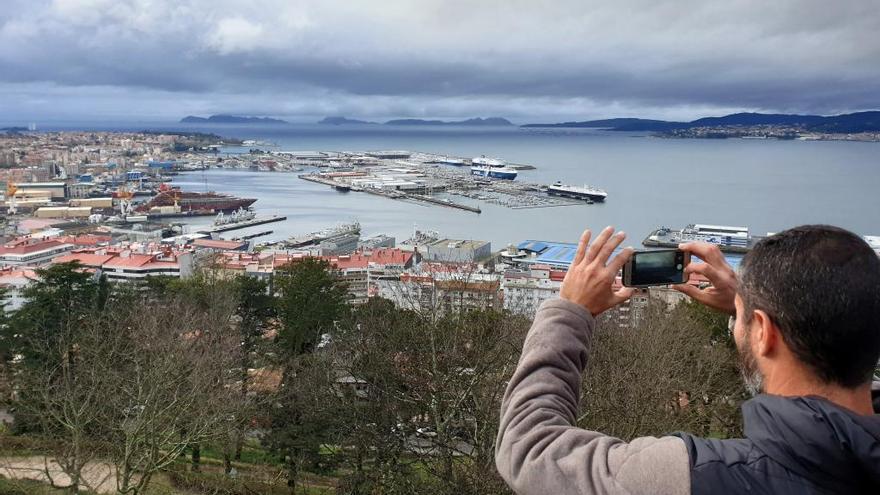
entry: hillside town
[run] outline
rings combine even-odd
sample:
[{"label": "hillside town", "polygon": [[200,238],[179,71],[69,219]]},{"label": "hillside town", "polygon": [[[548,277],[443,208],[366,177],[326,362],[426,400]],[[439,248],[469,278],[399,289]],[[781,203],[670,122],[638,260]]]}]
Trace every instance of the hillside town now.
[{"label": "hillside town", "polygon": [[[9,132],[0,136],[0,180],[6,184],[3,205],[4,238],[0,250],[0,285],[6,290],[6,311],[14,311],[22,304],[21,292],[38,277],[36,270],[54,264],[75,262],[84,270],[122,283],[158,276],[186,278],[203,269],[227,276],[243,274],[272,282],[276,268],[311,257],[328,261],[335,274],[347,283],[350,303],[360,304],[373,297],[383,297],[406,309],[499,308],[530,315],[541,302],[556,296],[576,248],[575,244],[529,240],[494,251],[489,241],[447,238],[431,231],[414,231],[412,237],[399,243],[392,237],[382,235],[361,239],[359,226],[331,226],[325,231],[277,243],[262,243],[234,236],[234,228],[284,219],[256,217],[248,208],[255,200],[180,191],[168,185],[176,174],[208,166],[251,167],[280,171],[299,171],[305,165],[322,163],[318,153],[248,154],[245,159],[222,159],[216,148],[242,142],[203,134],[188,135],[153,133],[86,132],[30,133]],[[174,221],[191,215],[218,215],[213,227],[196,231]],[[653,288],[651,294],[672,301],[678,297],[675,291]],[[648,293],[633,298],[632,306],[646,304]]]}]

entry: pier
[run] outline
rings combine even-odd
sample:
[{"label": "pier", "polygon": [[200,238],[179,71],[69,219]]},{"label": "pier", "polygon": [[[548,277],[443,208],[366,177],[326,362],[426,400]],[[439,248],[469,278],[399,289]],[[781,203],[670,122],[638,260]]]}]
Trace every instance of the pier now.
[{"label": "pier", "polygon": [[[428,195],[411,193],[397,190],[385,190],[374,188],[352,188],[351,192],[363,192],[391,199],[418,201],[471,212],[479,214],[481,210],[480,208],[454,202],[450,200],[435,198]],[[314,174],[304,174],[297,176],[301,179],[329,186],[335,188],[341,185],[349,185],[325,176]]]},{"label": "pier", "polygon": [[279,216],[275,215],[270,217],[258,217],[250,220],[222,225],[215,225],[205,228],[201,228],[196,232],[208,234],[224,232],[241,229],[264,224],[283,221],[288,218],[285,216]]}]

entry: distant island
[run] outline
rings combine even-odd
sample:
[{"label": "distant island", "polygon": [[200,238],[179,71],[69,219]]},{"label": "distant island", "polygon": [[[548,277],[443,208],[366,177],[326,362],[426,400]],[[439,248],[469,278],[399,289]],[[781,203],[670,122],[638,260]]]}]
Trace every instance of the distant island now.
[{"label": "distant island", "polygon": [[[421,119],[397,119],[384,122],[383,125],[400,126],[511,126],[515,125],[505,118],[497,117],[490,117],[488,118],[474,118],[458,121],[429,120]],[[322,119],[318,124],[331,125],[376,125],[376,122],[367,121],[347,118],[342,116],[333,116]]]},{"label": "distant island", "polygon": [[490,117],[488,118],[474,118],[458,121],[427,120],[419,119],[399,119],[386,121],[384,125],[409,126],[511,126],[515,125],[505,118],[497,117]]},{"label": "distant island", "polygon": [[16,126],[11,126],[13,127],[8,127],[0,128],[0,132],[12,134],[15,134],[29,131],[30,130],[26,127]]},{"label": "distant island", "polygon": [[[740,113],[717,117],[707,117],[687,122],[683,122],[629,118],[620,118],[586,121],[545,124],[527,124],[520,127],[526,128],[598,128],[613,131],[640,131],[669,132],[693,129],[758,126],[787,126],[792,131],[835,134],[836,133],[853,133],[880,132],[880,111],[867,111],[833,116],[785,114]],[[689,137],[684,133],[677,133],[682,137]]]},{"label": "distant island", "polygon": [[283,120],[265,117],[247,117],[219,114],[221,115],[212,115],[207,118],[189,115],[180,120],[180,123],[209,123],[232,124],[287,124],[288,122]]},{"label": "distant island", "polygon": [[374,122],[354,119],[349,119],[345,117],[341,116],[328,116],[318,122],[318,124],[327,125],[375,125],[378,123]]}]

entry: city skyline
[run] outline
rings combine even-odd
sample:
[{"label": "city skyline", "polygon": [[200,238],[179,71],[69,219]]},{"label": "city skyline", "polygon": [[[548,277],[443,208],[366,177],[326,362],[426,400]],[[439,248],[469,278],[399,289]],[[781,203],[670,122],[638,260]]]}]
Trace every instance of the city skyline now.
[{"label": "city skyline", "polygon": [[499,115],[520,123],[538,120],[576,120],[629,116],[678,120],[745,111],[831,114],[879,108],[880,13],[867,2],[851,2],[829,9],[821,2],[727,3],[679,2],[663,5],[638,1],[613,3],[560,1],[540,5],[524,2],[383,2],[381,6],[364,2],[203,1],[11,0],[0,14],[0,103],[3,120],[100,119],[175,121],[188,114],[267,115],[305,123],[330,114],[361,118],[456,118]]}]

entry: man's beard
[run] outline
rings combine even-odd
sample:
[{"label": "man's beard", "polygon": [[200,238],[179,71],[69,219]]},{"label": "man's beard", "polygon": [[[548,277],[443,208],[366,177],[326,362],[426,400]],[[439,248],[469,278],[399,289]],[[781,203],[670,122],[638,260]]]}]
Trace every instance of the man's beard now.
[{"label": "man's beard", "polygon": [[748,337],[742,345],[738,345],[737,349],[739,357],[739,367],[746,390],[753,396],[763,393],[764,377],[758,368],[756,360],[748,343]]}]

